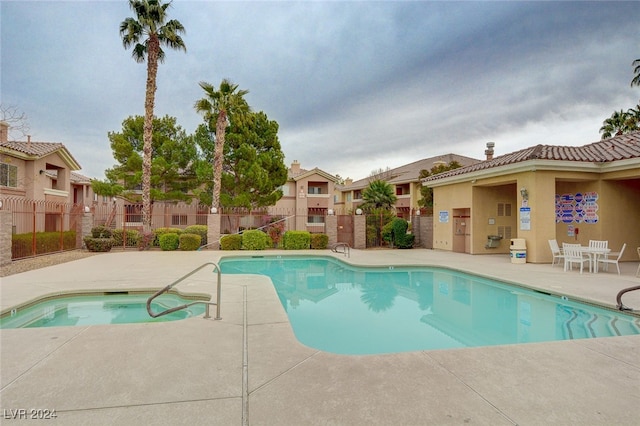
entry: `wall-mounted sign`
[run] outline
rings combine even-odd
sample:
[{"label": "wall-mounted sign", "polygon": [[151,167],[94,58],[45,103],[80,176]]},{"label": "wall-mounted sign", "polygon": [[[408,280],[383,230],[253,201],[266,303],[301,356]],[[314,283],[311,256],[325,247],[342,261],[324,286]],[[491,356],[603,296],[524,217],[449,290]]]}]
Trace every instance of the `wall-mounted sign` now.
[{"label": "wall-mounted sign", "polygon": [[599,197],[597,192],[579,192],[574,194],[570,193],[561,194],[555,194],[556,201],[555,205],[556,215],[556,223],[564,223],[568,224],[575,223],[582,223],[593,224],[597,223],[599,218],[597,213],[598,209],[597,201]]},{"label": "wall-mounted sign", "polygon": [[531,208],[529,207],[521,207],[520,210],[520,230],[531,230]]},{"label": "wall-mounted sign", "polygon": [[449,221],[449,212],[447,211],[440,211],[439,214],[439,222],[442,223],[448,223]]}]

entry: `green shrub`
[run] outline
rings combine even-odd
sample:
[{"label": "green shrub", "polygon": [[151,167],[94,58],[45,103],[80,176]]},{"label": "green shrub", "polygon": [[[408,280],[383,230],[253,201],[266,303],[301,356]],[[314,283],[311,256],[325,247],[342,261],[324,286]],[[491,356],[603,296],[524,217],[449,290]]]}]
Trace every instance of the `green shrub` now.
[{"label": "green shrub", "polygon": [[286,231],[283,238],[283,244],[285,250],[291,250],[310,249],[310,236],[311,234],[307,231]]},{"label": "green shrub", "polygon": [[314,233],[310,235],[310,248],[313,249],[326,249],[328,245],[328,235],[324,234],[316,233]]},{"label": "green shrub", "polygon": [[114,238],[94,238],[89,236],[85,236],[83,240],[88,251],[95,252],[108,252],[112,249],[114,242]]},{"label": "green shrub", "polygon": [[112,236],[112,230],[102,225],[91,228],[91,233],[93,238],[111,238]]},{"label": "green shrub", "polygon": [[171,233],[179,235],[182,233],[182,230],[178,228],[168,228],[160,227],[162,228],[157,228],[153,230],[154,238],[153,242],[153,246],[157,246],[156,247],[160,246],[160,236],[169,233]]},{"label": "green shrub", "polygon": [[177,250],[179,246],[179,235],[176,233],[163,233],[158,236],[159,244],[160,248],[165,251],[170,251]]},{"label": "green shrub", "polygon": [[399,218],[395,218],[382,228],[382,238],[393,246],[394,245],[400,249],[412,248],[415,237],[411,234],[407,234],[408,223],[405,219]]},{"label": "green shrub", "polygon": [[12,235],[12,259],[31,256],[38,254],[45,254],[58,251],[76,249],[76,231],[64,231],[63,236],[62,247],[60,247],[60,232],[36,232],[36,241],[35,254],[33,251],[33,233],[16,234]]},{"label": "green shrub", "polygon": [[154,239],[156,235],[152,232],[143,232],[140,236],[137,243],[137,247],[139,251],[146,250],[150,249],[153,244]]},{"label": "green shrub", "polygon": [[125,230],[121,229],[113,230],[112,236],[114,240],[114,246],[121,246],[125,245],[124,237],[126,236],[126,247],[136,247],[140,238],[140,232],[137,230]]},{"label": "green shrub", "polygon": [[262,250],[266,249],[267,245],[267,234],[260,230],[247,230],[242,233],[242,250]]},{"label": "green shrub", "polygon": [[242,235],[238,234],[233,234],[224,236],[220,240],[220,246],[221,250],[240,250],[242,247]]},{"label": "green shrub", "polygon": [[199,235],[201,238],[201,246],[209,244],[208,243],[207,239],[208,227],[205,225],[191,225],[184,229],[183,233],[194,234]]},{"label": "green shrub", "polygon": [[185,251],[192,251],[196,250],[200,247],[201,243],[201,236],[196,234],[182,233],[179,237],[179,249]]}]

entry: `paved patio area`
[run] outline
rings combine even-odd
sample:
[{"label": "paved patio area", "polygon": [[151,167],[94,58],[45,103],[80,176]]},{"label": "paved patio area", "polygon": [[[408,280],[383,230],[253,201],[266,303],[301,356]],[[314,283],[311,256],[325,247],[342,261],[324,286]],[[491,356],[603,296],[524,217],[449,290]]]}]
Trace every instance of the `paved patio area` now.
[{"label": "paved patio area", "polygon": [[[237,425],[490,425],[637,425],[640,421],[640,335],[634,336],[448,350],[423,351],[385,355],[347,356],[325,353],[298,343],[269,279],[244,275],[223,275],[222,320],[192,318],[176,322],[0,330],[0,404],[1,424],[20,424],[34,421],[10,419],[22,410],[56,410],[57,419],[51,423],[69,425],[193,424]],[[206,262],[218,260],[229,252],[131,252],[110,253],[1,278],[0,290],[2,310],[47,294],[82,290],[159,289]],[[330,255],[358,265],[432,265],[447,266],[613,307],[618,290],[640,284],[635,274],[639,262],[623,263],[621,277],[612,271],[596,274],[568,272],[550,265],[512,264],[506,255],[474,256],[420,249],[352,251],[350,258],[320,250],[308,253]],[[209,268],[194,275],[176,287],[183,292],[214,293],[214,281]],[[626,294],[624,304],[640,310],[640,291]],[[268,251],[259,254],[292,254]]]}]

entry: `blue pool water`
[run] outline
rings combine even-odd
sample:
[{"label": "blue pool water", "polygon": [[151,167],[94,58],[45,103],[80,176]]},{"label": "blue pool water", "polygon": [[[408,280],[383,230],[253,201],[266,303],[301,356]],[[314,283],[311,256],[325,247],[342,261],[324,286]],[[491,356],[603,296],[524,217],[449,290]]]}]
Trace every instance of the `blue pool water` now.
[{"label": "blue pool water", "polygon": [[[8,312],[0,318],[0,328],[21,328],[67,326],[81,326],[103,324],[115,324],[172,321],[203,314],[206,306],[200,304],[156,318],[150,317],[146,309],[146,304],[149,294],[117,294],[86,295],[54,298],[42,301],[27,307]],[[152,308],[155,313],[163,310],[194,301],[185,299],[173,294],[163,294],[152,302]]]},{"label": "blue pool water", "polygon": [[376,354],[423,350],[510,344],[640,334],[640,319],[631,315],[568,300],[468,274],[441,268],[413,267],[395,267],[373,268],[355,267],[329,257],[266,256],[262,257],[233,257],[221,259],[219,265],[223,274],[260,274],[270,277],[299,341],[316,349],[341,354]]}]

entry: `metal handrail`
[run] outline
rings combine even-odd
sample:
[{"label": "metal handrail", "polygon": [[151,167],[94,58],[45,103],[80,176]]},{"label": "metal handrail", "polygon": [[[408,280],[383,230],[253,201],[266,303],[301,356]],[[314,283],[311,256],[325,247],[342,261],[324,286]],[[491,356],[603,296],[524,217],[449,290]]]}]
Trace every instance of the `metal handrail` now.
[{"label": "metal handrail", "polygon": [[[148,299],[146,305],[147,311],[151,317],[155,318],[181,310],[193,305],[202,303],[206,305],[206,310],[204,318],[206,319],[210,318],[209,306],[216,305],[216,315],[215,320],[221,320],[220,311],[221,285],[221,271],[219,266],[213,262],[207,262],[170,284],[159,290],[150,297]],[[158,313],[154,312],[151,308],[151,302],[160,295],[170,290],[174,286],[181,282],[185,279],[209,265],[214,265],[214,271],[217,271],[217,299],[215,303],[202,301],[197,301],[167,309]]]},{"label": "metal handrail", "polygon": [[640,285],[636,286],[633,286],[622,290],[616,295],[617,306],[616,306],[618,310],[628,310],[630,311],[634,309],[632,309],[623,305],[622,300],[622,295],[628,292],[636,290],[640,290]]},{"label": "metal handrail", "polygon": [[[333,252],[338,253],[342,253],[346,255],[344,256],[350,257],[350,247],[348,243],[340,242],[336,243],[335,243],[331,249]],[[343,249],[342,251],[337,250],[339,247]]]}]

